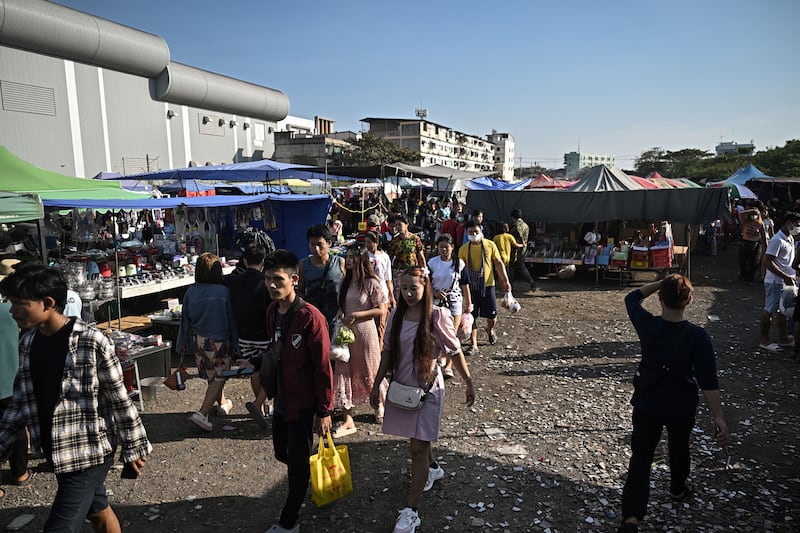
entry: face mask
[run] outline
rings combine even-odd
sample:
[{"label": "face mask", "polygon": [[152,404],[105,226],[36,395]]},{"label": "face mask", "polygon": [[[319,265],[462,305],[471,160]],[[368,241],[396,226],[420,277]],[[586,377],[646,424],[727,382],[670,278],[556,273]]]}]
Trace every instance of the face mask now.
[{"label": "face mask", "polygon": [[[480,234],[476,234],[472,235],[468,235],[468,240],[473,243],[479,243],[482,239],[482,235]],[[800,228],[798,228],[798,233],[800,233]]]},{"label": "face mask", "polygon": [[793,236],[795,236],[800,235],[800,226],[795,226],[790,230],[790,234]]},{"label": "face mask", "polygon": [[464,217],[463,216],[459,216],[456,218],[458,222],[462,222],[464,221]]}]

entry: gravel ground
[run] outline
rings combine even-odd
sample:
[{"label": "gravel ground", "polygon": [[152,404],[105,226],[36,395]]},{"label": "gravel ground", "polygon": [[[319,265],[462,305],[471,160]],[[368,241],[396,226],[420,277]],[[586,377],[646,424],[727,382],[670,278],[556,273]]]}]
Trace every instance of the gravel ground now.
[{"label": "gravel ground", "polygon": [[[639,352],[638,340],[626,317],[623,299],[630,287],[655,278],[645,271],[623,289],[611,280],[594,287],[594,274],[580,274],[575,280],[542,279],[537,293],[521,296],[522,311],[512,317],[503,309],[498,326],[499,342],[491,347],[482,333],[480,353],[468,359],[476,379],[478,399],[471,410],[463,406],[463,385],[457,377],[447,383],[447,405],[435,454],[447,476],[422,498],[420,531],[588,532],[613,531],[619,521],[620,496],[629,457],[631,379]],[[692,481],[697,493],[682,505],[669,501],[665,441],[658,450],[653,470],[651,499],[642,531],[797,531],[800,527],[800,468],[798,464],[798,365],[789,356],[757,350],[757,324],[764,289],[736,281],[736,248],[715,257],[692,258],[696,296],[687,313],[690,320],[706,326],[714,339],[726,412],[732,433],[731,468],[726,470],[724,452],[713,442],[710,413],[702,402],[693,439]],[[135,481],[120,480],[118,470],[108,475],[110,498],[125,531],[136,532],[262,532],[275,521],[285,496],[285,468],[272,458],[269,435],[248,418],[243,403],[251,398],[246,380],[234,380],[225,389],[235,403],[232,415],[215,417],[213,433],[203,434],[185,419],[199,404],[206,385],[200,379],[191,379],[182,393],[160,388],[157,400],[147,403],[143,418],[155,449],[144,476]],[[381,434],[366,404],[357,410],[358,432],[339,441],[348,445],[353,469],[354,493],[321,509],[308,500],[301,513],[301,531],[390,532],[408,488],[410,464],[407,441]],[[23,531],[40,531],[56,486],[52,473],[38,472],[33,482],[25,488],[10,487],[0,506],[0,527],[26,512],[36,517]],[[647,306],[657,313],[655,298]]]}]

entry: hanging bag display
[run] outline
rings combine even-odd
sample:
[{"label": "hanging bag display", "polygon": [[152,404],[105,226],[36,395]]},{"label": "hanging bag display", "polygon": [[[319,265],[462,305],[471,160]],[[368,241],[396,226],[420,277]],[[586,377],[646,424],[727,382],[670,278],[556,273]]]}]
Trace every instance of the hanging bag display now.
[{"label": "hanging bag display", "polygon": [[[352,479],[348,449],[346,445],[335,446],[330,432],[327,432],[324,438],[320,437],[318,452],[309,458],[312,494],[312,501],[319,507],[335,501],[352,492]],[[326,441],[329,446],[324,446]]]}]

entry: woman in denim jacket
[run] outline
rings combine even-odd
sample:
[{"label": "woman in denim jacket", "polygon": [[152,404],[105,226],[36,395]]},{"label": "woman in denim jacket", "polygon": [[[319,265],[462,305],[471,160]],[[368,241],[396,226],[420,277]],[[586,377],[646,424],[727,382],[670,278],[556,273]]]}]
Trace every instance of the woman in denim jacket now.
[{"label": "woman in denim jacket", "polygon": [[232,401],[224,398],[223,389],[226,379],[221,376],[222,372],[230,369],[232,357],[238,350],[238,334],[234,317],[229,289],[222,284],[222,267],[218,257],[210,253],[204,253],[198,259],[195,272],[195,284],[189,287],[184,297],[181,319],[176,346],[179,353],[194,353],[199,375],[208,380],[208,386],[203,403],[198,411],[189,416],[189,420],[205,431],[211,431],[213,427],[208,417],[213,404],[218,401],[221,410],[228,414],[232,406]]}]

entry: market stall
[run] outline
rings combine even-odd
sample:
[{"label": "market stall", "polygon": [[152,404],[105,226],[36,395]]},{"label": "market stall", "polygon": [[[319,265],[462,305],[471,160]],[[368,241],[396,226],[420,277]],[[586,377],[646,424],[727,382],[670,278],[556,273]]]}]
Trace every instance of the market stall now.
[{"label": "market stall", "polygon": [[[669,221],[674,225],[678,223],[687,225],[700,224],[729,216],[729,200],[727,191],[707,188],[645,189],[619,170],[601,166],[593,168],[588,176],[567,190],[482,191],[476,190],[470,191],[468,198],[469,209],[481,209],[488,220],[503,220],[508,218],[513,209],[520,209],[531,227],[531,239],[548,235],[546,227],[555,224],[566,224],[555,238],[551,238],[546,249],[529,246],[529,258],[534,262],[610,267],[614,253],[624,253],[612,249],[622,241],[629,241],[636,229],[647,229],[651,222]],[[611,243],[609,266],[587,260],[587,256],[601,256]],[[583,238],[588,230],[598,233],[604,238],[590,244]],[[674,246],[682,246],[679,250],[685,257],[688,252],[682,245],[672,241],[672,258],[677,254]],[[630,254],[625,254],[625,267],[618,263],[617,267],[630,268]],[[673,235],[678,239],[678,232],[672,231]]]}]

